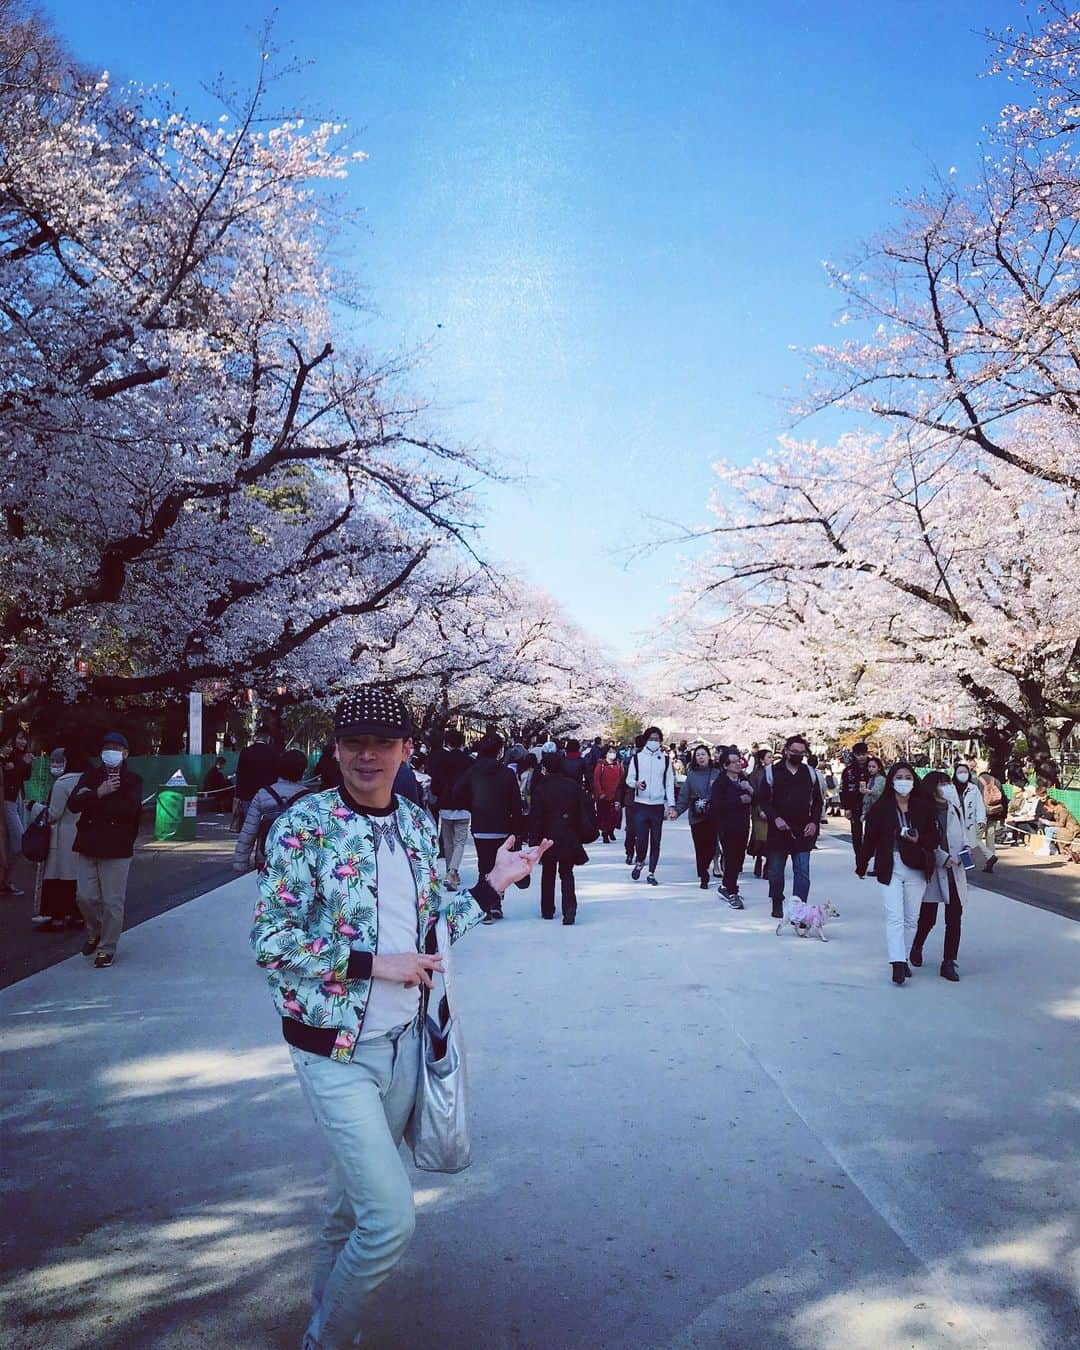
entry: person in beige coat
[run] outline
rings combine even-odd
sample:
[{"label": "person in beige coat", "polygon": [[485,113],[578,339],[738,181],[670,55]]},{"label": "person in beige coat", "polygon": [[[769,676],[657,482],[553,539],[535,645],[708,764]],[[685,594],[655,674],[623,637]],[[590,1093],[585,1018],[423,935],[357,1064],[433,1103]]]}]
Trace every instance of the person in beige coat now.
[{"label": "person in beige coat", "polygon": [[49,768],[52,784],[48,800],[39,810],[47,810],[50,827],[49,852],[46,861],[38,866],[37,872],[32,922],[36,931],[45,932],[61,931],[66,927],[83,927],[83,922],[76,900],[77,861],[74,851],[77,817],[68,810],[68,800],[80,777],[84,766],[74,751],[70,756],[64,748],[57,748],[51,752]]}]

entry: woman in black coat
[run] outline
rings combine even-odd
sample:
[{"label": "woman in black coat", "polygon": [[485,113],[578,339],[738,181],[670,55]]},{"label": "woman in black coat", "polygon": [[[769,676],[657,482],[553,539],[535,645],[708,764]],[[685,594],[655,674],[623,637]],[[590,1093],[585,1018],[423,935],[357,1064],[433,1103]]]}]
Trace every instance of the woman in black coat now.
[{"label": "woman in black coat", "polygon": [[863,840],[863,859],[871,859],[884,906],[887,954],[894,984],[902,985],[912,975],[908,956],[917,928],[922,900],[934,869],[935,850],[940,837],[936,806],[927,796],[911,766],[901,760],[889,769],[883,792],[866,816]]},{"label": "woman in black coat", "polygon": [[553,844],[543,856],[541,863],[541,917],[547,920],[555,919],[555,878],[557,872],[561,886],[562,923],[566,927],[575,923],[577,908],[574,867],[589,860],[582,844],[584,829],[584,796],[579,782],[564,775],[561,755],[547,753],[542,758],[542,775],[533,779],[528,823],[530,843],[536,845],[549,838]]}]

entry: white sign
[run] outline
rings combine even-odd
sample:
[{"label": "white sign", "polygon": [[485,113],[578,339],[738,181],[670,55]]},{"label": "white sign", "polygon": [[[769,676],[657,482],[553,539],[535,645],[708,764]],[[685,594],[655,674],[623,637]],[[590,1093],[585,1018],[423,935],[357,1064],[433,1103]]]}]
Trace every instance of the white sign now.
[{"label": "white sign", "polygon": [[184,800],[184,805],[183,814],[185,818],[192,818],[197,816],[198,799],[195,797],[189,797]]},{"label": "white sign", "polygon": [[189,721],[188,754],[193,755],[201,755],[203,744],[202,714],[203,710],[203,697],[201,692],[192,691],[189,695]]}]

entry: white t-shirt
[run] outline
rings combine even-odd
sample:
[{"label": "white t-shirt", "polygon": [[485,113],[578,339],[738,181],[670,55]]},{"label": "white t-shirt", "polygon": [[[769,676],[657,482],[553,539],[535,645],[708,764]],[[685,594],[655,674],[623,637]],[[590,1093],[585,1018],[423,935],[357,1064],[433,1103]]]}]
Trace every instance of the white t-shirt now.
[{"label": "white t-shirt", "polygon": [[[371,817],[375,847],[378,926],[377,955],[390,955],[416,952],[418,948],[418,898],[415,877],[398,830],[395,814]],[[419,1009],[419,990],[384,980],[373,979],[360,1041],[367,1040],[414,1021]]]}]

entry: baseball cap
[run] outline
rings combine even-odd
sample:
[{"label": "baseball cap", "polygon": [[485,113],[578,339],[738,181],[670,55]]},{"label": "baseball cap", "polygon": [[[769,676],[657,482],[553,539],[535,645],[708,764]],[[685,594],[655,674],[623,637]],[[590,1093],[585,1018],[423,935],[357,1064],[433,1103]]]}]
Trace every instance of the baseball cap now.
[{"label": "baseball cap", "polygon": [[363,685],[343,697],[339,702],[335,712],[334,729],[336,737],[366,735],[407,740],[413,733],[412,719],[404,702],[395,694],[378,686]]}]

